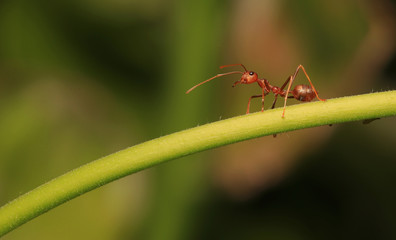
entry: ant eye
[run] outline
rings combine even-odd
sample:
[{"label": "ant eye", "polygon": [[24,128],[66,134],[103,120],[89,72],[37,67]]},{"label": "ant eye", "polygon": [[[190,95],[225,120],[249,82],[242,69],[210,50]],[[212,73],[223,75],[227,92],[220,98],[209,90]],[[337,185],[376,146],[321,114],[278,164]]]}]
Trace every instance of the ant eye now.
[{"label": "ant eye", "polygon": [[250,74],[248,75],[254,75],[254,72],[252,71],[248,73]]}]

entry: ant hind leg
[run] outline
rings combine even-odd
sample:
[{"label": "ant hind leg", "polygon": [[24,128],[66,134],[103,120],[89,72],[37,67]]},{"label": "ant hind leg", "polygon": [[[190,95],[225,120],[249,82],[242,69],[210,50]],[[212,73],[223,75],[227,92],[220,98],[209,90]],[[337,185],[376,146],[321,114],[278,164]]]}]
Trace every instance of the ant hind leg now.
[{"label": "ant hind leg", "polygon": [[[300,69],[302,69],[312,88],[317,98],[321,101],[325,101],[327,99],[321,99],[318,95],[318,94],[309,77],[305,70],[305,68],[301,65],[299,65],[296,70],[295,73],[291,76],[290,80],[285,96],[284,103],[284,107],[282,115],[282,118],[284,118],[286,105],[287,99],[290,92],[291,86],[297,75]],[[287,83],[286,81],[285,85]]]}]

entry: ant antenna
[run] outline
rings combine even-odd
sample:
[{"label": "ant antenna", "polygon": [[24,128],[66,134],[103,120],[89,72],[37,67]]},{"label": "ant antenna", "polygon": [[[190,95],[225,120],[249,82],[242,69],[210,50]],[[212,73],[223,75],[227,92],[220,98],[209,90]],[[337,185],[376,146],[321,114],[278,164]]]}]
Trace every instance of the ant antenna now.
[{"label": "ant antenna", "polygon": [[[225,73],[221,74],[218,74],[215,76],[196,85],[189,89],[186,93],[187,94],[193,90],[197,87],[216,78],[219,77],[232,74],[244,74],[244,72],[238,71],[234,71],[232,72]],[[244,69],[246,73],[247,71],[246,67],[242,64],[230,64],[228,65],[224,65],[220,66],[220,69],[227,67],[236,66],[242,66]]]},{"label": "ant antenna", "polygon": [[[227,75],[236,74],[243,74],[243,72],[239,71],[235,71],[226,73],[220,74],[218,74],[215,76],[196,85],[189,89],[186,93],[187,94],[193,90],[197,87],[216,78],[219,77]],[[226,66],[222,66],[219,68],[227,67],[231,65],[227,65]],[[240,65],[244,66],[241,64],[234,64],[230,66],[236,65]]]},{"label": "ant antenna", "polygon": [[247,71],[246,67],[242,64],[228,64],[230,65],[226,65],[220,66],[220,69],[227,67],[233,66],[237,66],[238,65],[243,67],[246,73]]}]

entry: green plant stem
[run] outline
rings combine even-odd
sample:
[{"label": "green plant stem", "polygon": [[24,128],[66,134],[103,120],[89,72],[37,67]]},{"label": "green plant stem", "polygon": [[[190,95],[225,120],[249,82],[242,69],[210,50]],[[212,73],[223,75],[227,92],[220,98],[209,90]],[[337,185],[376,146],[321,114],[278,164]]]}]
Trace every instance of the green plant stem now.
[{"label": "green plant stem", "polygon": [[275,109],[236,117],[193,128],[148,141],[115,153],[82,166],[50,181],[19,197],[0,208],[0,237],[30,220],[51,209],[67,201],[91,190],[127,175],[170,160],[205,150],[253,138],[289,131],[323,125],[391,116],[396,115],[396,91],[389,91],[327,100],[326,102],[316,102],[294,105],[286,108],[285,118],[281,118],[282,108]]}]

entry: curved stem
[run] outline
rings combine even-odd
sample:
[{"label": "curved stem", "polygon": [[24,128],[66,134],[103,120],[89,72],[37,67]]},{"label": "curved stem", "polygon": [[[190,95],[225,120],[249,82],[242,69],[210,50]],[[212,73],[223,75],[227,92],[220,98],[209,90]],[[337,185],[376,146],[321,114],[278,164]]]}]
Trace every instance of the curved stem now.
[{"label": "curved stem", "polygon": [[387,91],[389,92],[374,93],[356,96],[330,99],[325,102],[317,102],[287,106],[285,118],[281,118],[282,108],[240,116],[189,129],[151,140],[115,153],[82,166],[50,181],[19,197],[0,208],[0,237],[32,219],[65,202],[91,190],[127,175],[170,160],[205,150],[253,138],[299,129],[344,122],[386,117],[396,115],[396,91]]}]

